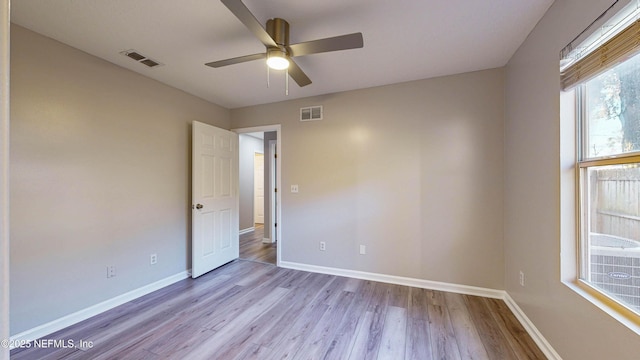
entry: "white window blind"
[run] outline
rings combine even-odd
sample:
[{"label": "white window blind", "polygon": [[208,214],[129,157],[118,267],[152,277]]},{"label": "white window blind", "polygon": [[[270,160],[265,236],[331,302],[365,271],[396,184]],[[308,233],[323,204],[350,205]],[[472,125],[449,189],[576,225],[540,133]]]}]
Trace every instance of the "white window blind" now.
[{"label": "white window blind", "polygon": [[634,55],[640,51],[640,0],[617,0],[587,28],[561,51],[560,69],[561,73],[561,86],[565,90],[596,76],[620,62]]}]

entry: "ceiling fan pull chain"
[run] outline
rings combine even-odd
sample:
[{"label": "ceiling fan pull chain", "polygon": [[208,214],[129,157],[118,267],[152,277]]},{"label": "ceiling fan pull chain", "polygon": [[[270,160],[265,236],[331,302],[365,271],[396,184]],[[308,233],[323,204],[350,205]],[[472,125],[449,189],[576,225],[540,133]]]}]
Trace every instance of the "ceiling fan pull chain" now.
[{"label": "ceiling fan pull chain", "polygon": [[288,69],[286,69],[285,79],[285,95],[288,96],[289,94],[289,76]]}]

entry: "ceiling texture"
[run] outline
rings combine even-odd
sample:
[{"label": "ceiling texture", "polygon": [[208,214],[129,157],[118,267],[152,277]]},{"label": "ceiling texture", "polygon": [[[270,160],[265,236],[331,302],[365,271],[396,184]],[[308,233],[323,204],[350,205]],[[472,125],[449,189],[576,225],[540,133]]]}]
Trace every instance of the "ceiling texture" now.
[{"label": "ceiling texture", "polygon": [[[280,17],[290,22],[290,43],[296,43],[357,32],[363,33],[364,48],[296,57],[295,61],[312,80],[313,84],[300,88],[290,78],[289,95],[285,95],[285,76],[283,71],[270,70],[270,87],[267,89],[267,69],[264,61],[253,61],[215,69],[204,65],[208,62],[265,51],[259,40],[218,0],[18,0],[11,3],[11,18],[12,22],[128,69],[227,108],[234,108],[441,76],[504,66],[554,0],[348,0],[243,0],[245,4],[263,26],[269,18]],[[164,65],[150,68],[119,53],[132,49]]]}]

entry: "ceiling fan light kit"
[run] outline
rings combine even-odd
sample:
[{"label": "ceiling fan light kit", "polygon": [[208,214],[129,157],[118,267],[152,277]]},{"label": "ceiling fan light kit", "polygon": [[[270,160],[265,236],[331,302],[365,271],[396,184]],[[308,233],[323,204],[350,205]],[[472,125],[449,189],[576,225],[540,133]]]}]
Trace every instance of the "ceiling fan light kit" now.
[{"label": "ceiling fan light kit", "polygon": [[267,64],[271,69],[278,70],[284,70],[288,68],[290,63],[287,55],[285,51],[279,48],[270,48],[267,52]]},{"label": "ceiling fan light kit", "polygon": [[363,48],[363,40],[362,33],[356,33],[294,44],[289,44],[289,26],[288,22],[280,18],[269,19],[266,24],[266,30],[243,3],[239,0],[220,0],[266,47],[266,53],[255,54],[206,63],[205,65],[216,68],[254,60],[265,59],[269,69],[278,70],[287,70],[287,74],[301,87],[311,84],[312,82],[299,66],[293,61],[293,57],[308,55],[319,53],[359,48]]}]

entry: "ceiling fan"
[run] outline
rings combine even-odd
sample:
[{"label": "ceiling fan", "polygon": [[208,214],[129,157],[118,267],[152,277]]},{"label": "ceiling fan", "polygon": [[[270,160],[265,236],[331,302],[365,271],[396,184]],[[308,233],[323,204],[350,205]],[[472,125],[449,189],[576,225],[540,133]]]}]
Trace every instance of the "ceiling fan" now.
[{"label": "ceiling fan", "polygon": [[311,80],[292,59],[294,57],[326,52],[359,48],[363,48],[363,40],[362,33],[355,33],[305,42],[294,44],[289,44],[289,26],[288,22],[280,18],[269,19],[266,24],[266,31],[241,0],[220,0],[266,47],[266,52],[206,63],[205,65],[216,68],[254,60],[266,59],[267,65],[271,68],[277,70],[287,69],[289,76],[301,87],[311,84]]}]

